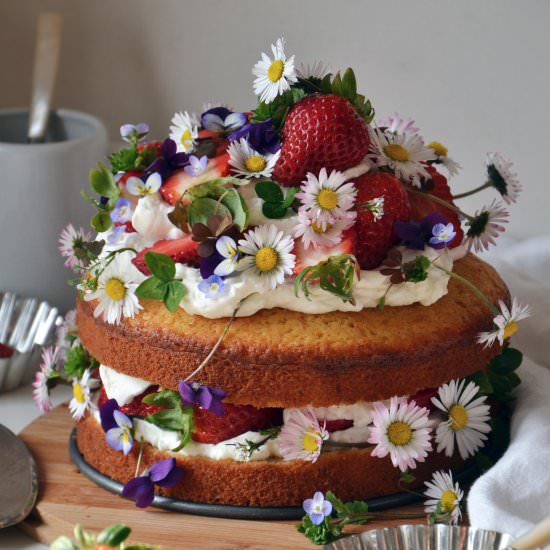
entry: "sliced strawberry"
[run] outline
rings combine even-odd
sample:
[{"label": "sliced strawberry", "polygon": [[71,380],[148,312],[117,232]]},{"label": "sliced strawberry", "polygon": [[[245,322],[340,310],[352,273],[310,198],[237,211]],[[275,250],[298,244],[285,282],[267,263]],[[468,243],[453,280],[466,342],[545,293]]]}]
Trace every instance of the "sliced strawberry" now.
[{"label": "sliced strawberry", "polygon": [[178,239],[169,240],[169,239],[159,241],[152,246],[142,250],[133,258],[132,262],[143,274],[150,275],[151,273],[145,262],[145,255],[148,251],[166,255],[171,257],[175,263],[184,263],[197,268],[200,264],[200,258],[197,252],[199,243],[192,240],[192,234],[186,234],[185,236]]},{"label": "sliced strawberry", "polygon": [[198,176],[191,176],[182,169],[175,172],[165,181],[160,189],[160,193],[165,202],[174,205],[186,190],[211,180],[229,175],[229,155],[226,151],[222,154],[208,160],[205,171]]},{"label": "sliced strawberry", "polygon": [[304,248],[302,240],[296,240],[294,248],[292,252],[296,257],[295,265],[292,272],[297,275],[306,267],[316,265],[332,256],[337,256],[346,254],[350,254],[354,255],[356,250],[356,232],[354,228],[350,228],[342,233],[342,239],[340,243],[333,247],[319,247],[315,248],[311,247],[307,249]]},{"label": "sliced strawberry", "polygon": [[124,226],[124,231],[128,233],[135,232],[137,232],[136,231],[131,221],[128,221],[123,223],[119,222],[114,222],[113,225],[116,226]]},{"label": "sliced strawberry", "polygon": [[432,397],[437,396],[438,388],[428,388],[418,392],[414,395],[410,397],[410,401],[411,400],[415,401],[418,406],[427,408],[431,410],[434,406],[431,401]]},{"label": "sliced strawberry", "polygon": [[160,154],[161,149],[163,142],[161,141],[152,141],[145,143],[141,143],[137,145],[137,149],[138,153],[142,153],[145,148],[149,149],[150,148],[155,148],[157,158]]},{"label": "sliced strawberry", "polygon": [[443,215],[449,222],[453,224],[456,235],[454,239],[447,245],[451,248],[459,246],[463,239],[464,235],[458,214],[454,211],[441,205],[441,204],[430,199],[429,193],[453,205],[452,193],[446,178],[441,174],[432,166],[426,166],[426,168],[432,179],[423,182],[423,189],[428,195],[422,195],[415,193],[409,193],[409,199],[411,206],[411,219],[420,221],[430,214],[436,211]]},{"label": "sliced strawberry", "polygon": [[197,405],[194,408],[194,418],[196,430],[192,436],[193,440],[203,443],[218,443],[239,435],[248,431],[257,431],[282,424],[282,409],[276,408],[266,408],[258,409],[251,406],[235,405],[224,403],[224,416],[219,416],[212,412]]},{"label": "sliced strawberry", "polygon": [[139,198],[138,196],[128,193],[126,189],[126,184],[127,180],[131,177],[138,177],[142,176],[143,172],[132,170],[130,170],[121,175],[117,181],[117,185],[120,190],[120,196],[128,200],[135,206]]},{"label": "sliced strawberry", "polygon": [[5,344],[0,343],[0,359],[10,358],[13,354],[13,349],[7,345]]},{"label": "sliced strawberry", "polygon": [[[391,174],[384,172],[369,172],[354,180],[358,191],[355,204],[356,204],[357,216],[355,226],[357,233],[357,250],[356,257],[362,269],[371,269],[377,267],[385,258],[389,250],[398,240],[394,230],[394,224],[396,220],[408,220],[410,215],[410,207],[407,193],[402,183]],[[379,218],[368,208],[374,200],[380,198],[384,200],[381,214]]]},{"label": "sliced strawberry", "polygon": [[[121,412],[127,415],[143,416],[143,417],[163,409],[166,408],[154,405],[149,405],[142,402],[142,400],[145,396],[158,390],[158,386],[151,386],[136,397],[129,403],[120,407]],[[108,397],[103,386],[101,387],[98,402],[98,407],[101,407],[108,399]]]},{"label": "sliced strawberry", "polygon": [[[330,433],[337,431],[345,430],[350,428],[354,425],[354,421],[349,419],[338,419],[336,420],[327,420],[325,424],[325,429]],[[322,419],[319,419],[321,423],[322,425]]]}]

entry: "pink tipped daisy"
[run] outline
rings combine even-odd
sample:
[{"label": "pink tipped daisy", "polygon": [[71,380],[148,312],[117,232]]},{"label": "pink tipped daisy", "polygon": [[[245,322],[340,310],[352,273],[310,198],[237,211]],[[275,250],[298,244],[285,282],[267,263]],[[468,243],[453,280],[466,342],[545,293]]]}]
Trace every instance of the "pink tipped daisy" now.
[{"label": "pink tipped daisy", "polygon": [[343,173],[335,170],[328,174],[326,169],[322,167],[318,177],[311,173],[307,174],[300,191],[296,196],[301,202],[304,210],[308,212],[318,228],[325,230],[328,225],[333,224],[337,219],[346,222],[355,220],[355,212],[350,211],[354,205],[357,192],[354,182],[347,182]]},{"label": "pink tipped daisy", "polygon": [[395,134],[418,134],[420,129],[414,126],[415,122],[412,118],[405,118],[401,117],[398,113],[395,113],[386,119],[377,121],[376,124],[379,128],[384,128],[387,132]]},{"label": "pink tipped daisy", "polygon": [[65,259],[64,265],[76,271],[79,271],[84,268],[84,262],[78,256],[78,252],[82,250],[83,243],[90,241],[93,239],[92,233],[81,228],[76,229],[70,222],[60,233],[59,242],[59,250],[61,254]]},{"label": "pink tipped daisy", "polygon": [[486,434],[492,430],[489,424],[490,416],[490,407],[485,403],[487,397],[479,394],[479,387],[473,382],[466,383],[464,379],[459,381],[453,380],[447,384],[443,384],[438,390],[438,395],[432,398],[432,402],[439,410],[443,411],[445,418],[437,427],[436,432],[437,452],[444,451],[446,456],[451,457],[454,453],[456,443],[460,455],[464,460],[473,455],[482,447],[487,439]]},{"label": "pink tipped daisy", "polygon": [[495,245],[495,240],[499,234],[505,231],[504,223],[508,223],[507,217],[510,215],[501,202],[494,200],[491,204],[477,212],[471,219],[467,219],[468,231],[467,229],[465,242],[469,250],[473,249],[476,252],[481,252],[489,249],[490,245]]},{"label": "pink tipped daisy", "polygon": [[324,426],[321,426],[312,409],[308,408],[303,410],[297,409],[292,410],[281,430],[278,439],[278,443],[281,454],[285,460],[302,460],[314,462],[318,459],[322,449],[323,442],[327,440],[329,435]]},{"label": "pink tipped daisy", "polygon": [[504,341],[514,335],[518,329],[518,322],[532,315],[531,309],[528,305],[519,303],[514,296],[510,309],[507,306],[503,301],[499,301],[500,313],[494,317],[493,322],[495,327],[492,331],[479,333],[477,339],[479,343],[485,344],[485,347],[491,347],[497,339],[499,344],[503,345]]},{"label": "pink tipped daisy", "polygon": [[50,346],[43,349],[40,370],[36,372],[34,382],[32,383],[33,389],[32,393],[33,399],[38,408],[43,414],[49,412],[52,408],[52,404],[49,392],[49,384],[50,377],[55,371],[60,355],[60,348]]},{"label": "pink tipped daisy", "polygon": [[414,401],[408,402],[401,398],[393,397],[390,401],[389,407],[381,402],[373,403],[372,420],[373,425],[368,442],[376,445],[371,455],[382,458],[389,454],[393,465],[403,471],[416,468],[416,462],[424,462],[428,452],[432,449],[430,432],[431,430],[428,409],[417,406]]},{"label": "pink tipped daisy", "polygon": [[517,175],[513,170],[513,163],[505,158],[501,153],[488,153],[486,161],[487,174],[488,178],[488,183],[498,191],[506,203],[510,204],[516,201],[522,189],[522,185],[520,183]]},{"label": "pink tipped daisy", "polygon": [[340,243],[342,239],[342,232],[352,226],[355,220],[356,212],[352,211],[345,219],[336,220],[332,223],[326,224],[324,228],[316,223],[315,219],[311,212],[302,207],[298,213],[298,220],[295,227],[294,238],[302,238],[303,243],[305,250],[311,246],[315,247],[331,247]]},{"label": "pink tipped daisy", "polygon": [[436,471],[433,476],[431,481],[426,482],[426,490],[424,494],[428,498],[425,502],[425,512],[436,519],[440,519],[441,516],[445,516],[447,522],[453,525],[457,525],[461,518],[461,510],[460,505],[464,495],[463,491],[460,488],[458,482],[454,482],[451,471],[447,472],[443,471]]}]

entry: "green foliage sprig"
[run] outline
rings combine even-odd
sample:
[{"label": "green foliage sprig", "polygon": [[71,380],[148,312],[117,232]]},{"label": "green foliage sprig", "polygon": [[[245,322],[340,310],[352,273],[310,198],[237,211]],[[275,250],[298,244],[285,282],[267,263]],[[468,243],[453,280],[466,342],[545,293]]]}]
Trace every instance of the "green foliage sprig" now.
[{"label": "green foliage sprig", "polygon": [[81,379],[86,370],[98,368],[100,364],[94,357],[90,355],[88,351],[84,348],[79,339],[78,338],[67,351],[63,367],[63,373],[69,380],[73,378]]},{"label": "green foliage sprig", "polygon": [[144,144],[142,148],[138,150],[137,143],[133,143],[129,148],[122,149],[111,154],[108,158],[111,165],[111,169],[113,174],[120,172],[133,171],[143,171],[155,160],[157,153],[157,147],[155,143]]},{"label": "green foliage sprig", "polygon": [[280,131],[282,128],[287,115],[290,109],[301,99],[307,94],[301,87],[292,87],[290,90],[278,96],[270,103],[260,102],[257,108],[253,111],[252,122],[260,122],[271,118],[273,124],[276,130]]},{"label": "green foliage sprig", "polygon": [[107,231],[111,227],[112,223],[110,216],[110,212],[114,209],[115,203],[120,195],[120,191],[115,181],[112,173],[102,163],[98,163],[98,168],[91,170],[89,174],[89,182],[91,190],[101,197],[105,197],[107,200],[103,201],[92,198],[86,193],[82,191],[82,196],[93,204],[97,208],[97,212],[92,218],[90,224],[96,231],[101,232]]},{"label": "green foliage sprig", "polygon": [[277,219],[285,217],[289,208],[293,205],[298,188],[292,187],[288,188],[286,196],[284,194],[280,186],[271,180],[263,180],[256,183],[255,188],[256,194],[265,202],[262,206],[262,211],[265,217],[272,219]]},{"label": "green foliage sprig", "polygon": [[135,292],[136,296],[143,298],[163,301],[167,309],[171,312],[175,312],[179,305],[187,290],[182,281],[175,278],[176,270],[174,261],[168,255],[151,252],[147,252],[144,258],[147,266],[152,274],[149,278],[145,279],[138,287]]}]

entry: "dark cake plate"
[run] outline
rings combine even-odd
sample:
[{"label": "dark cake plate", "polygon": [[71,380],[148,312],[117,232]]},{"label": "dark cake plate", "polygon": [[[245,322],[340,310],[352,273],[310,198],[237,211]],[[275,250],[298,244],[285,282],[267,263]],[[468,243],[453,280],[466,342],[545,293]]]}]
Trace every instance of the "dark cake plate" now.
[{"label": "dark cake plate", "polygon": [[[302,507],[261,507],[200,503],[156,495],[152,504],[156,507],[189,514],[230,519],[263,520],[300,520],[305,513]],[[121,495],[123,484],[108,477],[97,470],[86,462],[78,449],[76,441],[76,431],[74,427],[70,435],[69,446],[70,456],[77,468],[87,477],[99,486],[113,493]],[[394,494],[365,500],[372,512],[408,505],[423,500],[420,496],[406,492]],[[454,477],[461,485],[470,483],[479,476],[480,470],[476,465],[472,465],[457,473]]]}]

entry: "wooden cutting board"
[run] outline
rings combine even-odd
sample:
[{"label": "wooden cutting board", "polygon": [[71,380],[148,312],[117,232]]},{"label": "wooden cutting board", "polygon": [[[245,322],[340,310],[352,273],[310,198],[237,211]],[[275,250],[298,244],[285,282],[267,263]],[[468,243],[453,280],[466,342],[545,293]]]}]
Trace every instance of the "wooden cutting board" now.
[{"label": "wooden cutting board", "polygon": [[[235,520],[201,517],[153,508],[143,509],[136,508],[134,504],[97,486],[77,470],[69,457],[68,441],[73,422],[65,404],[61,405],[48,414],[39,418],[26,427],[20,435],[34,456],[38,466],[40,482],[40,489],[35,511],[19,526],[23,531],[38,541],[48,545],[60,535],[71,535],[74,524],[79,523],[89,530],[98,532],[109,524],[120,523],[127,525],[132,529],[131,541],[162,545],[163,550],[197,549],[252,550],[278,549],[285,550],[311,549],[316,547],[294,529],[295,521],[261,521]],[[415,520],[388,520],[372,522],[366,526],[352,526],[350,533],[375,528],[406,523],[424,523],[425,518]],[[394,514],[407,514],[422,513],[422,505],[413,505],[390,511]]]}]

